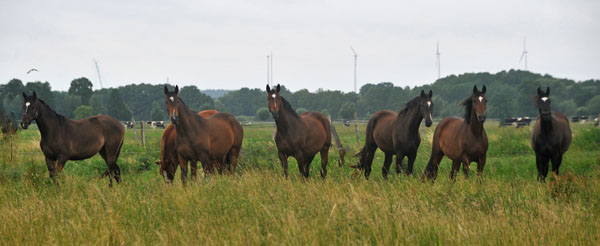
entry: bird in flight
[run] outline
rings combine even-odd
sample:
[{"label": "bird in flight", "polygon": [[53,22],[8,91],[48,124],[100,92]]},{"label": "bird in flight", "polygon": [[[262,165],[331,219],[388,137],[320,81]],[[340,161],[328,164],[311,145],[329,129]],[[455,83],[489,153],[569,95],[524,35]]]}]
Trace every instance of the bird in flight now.
[{"label": "bird in flight", "polygon": [[37,72],[38,70],[34,68],[30,69],[28,72],[27,70],[27,74],[28,74],[35,71]]}]

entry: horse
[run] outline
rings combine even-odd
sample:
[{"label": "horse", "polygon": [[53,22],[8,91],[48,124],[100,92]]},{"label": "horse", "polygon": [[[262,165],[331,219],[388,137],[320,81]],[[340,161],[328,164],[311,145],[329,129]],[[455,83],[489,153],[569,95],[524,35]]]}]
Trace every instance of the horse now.
[{"label": "horse", "polygon": [[28,96],[23,92],[23,111],[21,127],[26,130],[34,119],[38,126],[41,136],[40,146],[45,158],[50,178],[54,178],[58,172],[61,172],[68,160],[81,160],[90,158],[98,152],[106,163],[108,169],[102,176],[109,176],[109,186],[112,186],[112,178],[118,183],[121,183],[120,169],[117,162],[124,139],[124,128],[119,121],[109,116],[103,115],[99,115],[79,120],[71,120],[62,115],[58,114],[33,92],[32,96]]},{"label": "horse", "polygon": [[300,172],[304,178],[309,178],[310,165],[316,154],[320,151],[321,161],[321,176],[324,180],[327,174],[328,152],[331,145],[331,131],[329,121],[319,112],[306,112],[298,115],[288,102],[280,94],[280,85],[278,84],[276,88],[272,90],[268,84],[266,87],[268,103],[268,107],[276,124],[276,130],[275,140],[278,151],[278,156],[282,165],[284,174],[287,179],[288,175],[288,165],[287,160],[289,156],[293,156],[297,161]]},{"label": "horse", "polygon": [[538,86],[537,92],[537,96],[534,97],[535,103],[540,115],[537,119],[532,131],[531,143],[532,147],[536,154],[536,164],[538,172],[538,181],[544,182],[547,175],[550,161],[552,162],[552,172],[556,175],[558,175],[563,155],[569,148],[572,140],[571,131],[568,119],[561,112],[550,112],[551,99],[549,98],[550,90],[549,86],[544,93]]},{"label": "horse", "polygon": [[413,166],[421,140],[419,133],[419,127],[424,118],[426,127],[430,127],[432,123],[433,102],[431,101],[432,93],[431,89],[427,95],[422,89],[420,95],[407,102],[404,107],[398,113],[388,110],[379,111],[372,115],[367,124],[365,145],[356,156],[360,156],[359,165],[353,166],[364,171],[365,179],[368,179],[371,171],[371,167],[374,155],[378,147],[385,153],[385,158],[382,170],[383,178],[387,179],[388,174],[393,156],[396,155],[396,174],[401,173],[402,165],[402,161],[406,155],[408,158],[408,167],[406,173],[409,176],[413,170]]},{"label": "horse", "polygon": [[176,131],[175,148],[177,152],[178,160],[181,170],[181,177],[183,184],[186,184],[187,170],[188,162],[191,161],[192,179],[194,180],[197,175],[197,170],[196,161],[200,161],[206,174],[212,174],[214,171],[214,163],[230,163],[225,167],[218,168],[221,171],[225,169],[230,173],[234,173],[237,163],[238,156],[241,149],[243,137],[243,128],[233,115],[226,113],[217,113],[208,118],[203,117],[190,110],[184,102],[178,96],[179,89],[177,85],[174,91],[169,91],[166,85],[164,91],[167,110]]},{"label": "horse", "polygon": [[[178,161],[177,152],[175,148],[176,131],[173,124],[169,124],[163,132],[161,139],[161,146],[160,161],[154,162],[160,167],[159,172],[163,177],[166,183],[171,183],[174,178],[175,173],[178,165]],[[203,110],[197,114],[205,118],[209,117],[214,114],[219,112],[215,110]]]},{"label": "horse", "polygon": [[452,169],[450,173],[450,178],[454,180],[462,162],[464,176],[468,178],[469,166],[471,162],[477,162],[477,173],[481,179],[486,161],[486,155],[488,147],[488,141],[484,125],[486,117],[486,107],[487,99],[485,95],[486,91],[485,84],[480,92],[475,84],[473,88],[472,95],[464,100],[461,104],[465,109],[464,118],[450,117],[444,118],[438,125],[435,130],[433,138],[431,155],[424,172],[424,178],[434,180],[436,179],[439,165],[442,158],[445,155],[452,160]]}]

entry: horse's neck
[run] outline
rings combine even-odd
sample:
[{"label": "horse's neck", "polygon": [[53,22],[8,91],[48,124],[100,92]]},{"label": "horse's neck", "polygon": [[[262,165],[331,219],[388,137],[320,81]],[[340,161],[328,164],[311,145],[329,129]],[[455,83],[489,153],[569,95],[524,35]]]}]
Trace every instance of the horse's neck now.
[{"label": "horse's neck", "polygon": [[544,119],[544,118],[540,116],[540,125],[542,133],[550,133],[553,127],[552,116],[551,114],[550,117],[548,119]]},{"label": "horse's neck", "polygon": [[197,128],[197,126],[192,127],[192,122],[195,121],[199,122],[202,125],[204,125],[204,121],[203,117],[196,117],[196,113],[191,110],[185,105],[180,103],[178,107],[179,119],[176,125],[177,129],[182,129],[182,131],[177,131],[178,133],[185,134],[188,130]]},{"label": "horse's neck", "polygon": [[484,127],[483,128],[483,123],[478,120],[476,115],[474,111],[472,111],[470,115],[470,121],[468,125],[468,126],[471,131],[475,136],[479,136],[482,135]]},{"label": "horse's neck", "polygon": [[56,133],[58,128],[67,127],[60,124],[59,119],[60,116],[49,108],[49,106],[38,103],[38,114],[36,118],[36,122],[42,138],[48,137],[50,133]]},{"label": "horse's neck", "polygon": [[279,119],[275,120],[277,129],[277,131],[284,135],[285,135],[290,131],[294,129],[302,128],[304,126],[301,121],[300,116],[296,117],[293,113],[284,111],[283,110],[280,114]]},{"label": "horse's neck", "polygon": [[407,124],[409,131],[409,133],[418,133],[418,130],[423,119],[423,115],[421,115],[417,108],[411,108],[404,114],[401,112],[398,113],[397,122],[405,124]]}]

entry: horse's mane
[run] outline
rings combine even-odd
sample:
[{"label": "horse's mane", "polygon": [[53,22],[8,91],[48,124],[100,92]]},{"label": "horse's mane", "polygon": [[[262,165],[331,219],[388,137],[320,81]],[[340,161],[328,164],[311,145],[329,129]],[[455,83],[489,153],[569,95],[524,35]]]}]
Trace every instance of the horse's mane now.
[{"label": "horse's mane", "polygon": [[399,114],[405,114],[409,111],[408,110],[419,105],[420,97],[421,96],[417,96],[406,103],[402,109],[400,109]]},{"label": "horse's mane", "polygon": [[43,105],[52,113],[54,113],[59,121],[60,122],[62,122],[66,120],[67,118],[64,116],[60,114],[59,114],[52,108],[43,100],[39,98],[37,98],[37,101],[41,103]]},{"label": "horse's mane", "polygon": [[470,124],[471,113],[473,104],[472,99],[473,98],[469,97],[465,99],[459,104],[463,106],[465,110],[464,119],[467,124]]},{"label": "horse's mane", "polygon": [[291,113],[291,115],[297,118],[299,117],[295,110],[293,109],[291,105],[284,97],[280,97],[282,102],[282,108]]}]

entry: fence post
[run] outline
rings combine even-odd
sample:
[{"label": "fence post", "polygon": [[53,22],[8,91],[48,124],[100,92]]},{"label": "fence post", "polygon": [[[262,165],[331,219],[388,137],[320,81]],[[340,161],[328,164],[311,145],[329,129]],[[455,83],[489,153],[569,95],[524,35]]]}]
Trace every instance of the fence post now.
[{"label": "fence post", "polygon": [[132,120],[133,129],[135,138],[135,142],[137,143],[138,142],[138,138],[136,128],[136,123],[134,118],[132,117],[131,121]]},{"label": "fence post", "polygon": [[142,121],[140,121],[141,129],[141,140],[142,146],[145,146],[146,141],[145,140],[144,122]]},{"label": "fence post", "polygon": [[357,143],[359,147],[360,145],[360,137],[358,123],[358,119],[357,112],[354,112],[355,122],[355,130],[357,139]]},{"label": "fence post", "polygon": [[335,127],[333,124],[330,114],[327,117],[330,123],[330,125],[331,131],[335,141],[339,154],[339,160],[338,162],[339,166],[343,166],[344,164],[344,158],[346,151],[343,146],[340,139]]}]

